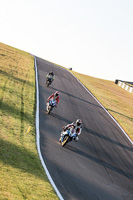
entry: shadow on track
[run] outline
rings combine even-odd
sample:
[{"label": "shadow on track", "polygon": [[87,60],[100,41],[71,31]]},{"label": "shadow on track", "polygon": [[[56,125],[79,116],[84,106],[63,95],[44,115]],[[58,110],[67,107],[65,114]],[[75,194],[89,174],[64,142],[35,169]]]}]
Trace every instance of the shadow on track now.
[{"label": "shadow on track", "polygon": [[109,137],[103,135],[92,130],[85,127],[84,128],[84,129],[86,132],[91,134],[102,139],[115,145],[119,145],[118,146],[127,150],[133,152],[133,148],[130,147],[123,144],[121,144],[121,143],[109,138]]},{"label": "shadow on track", "polygon": [[66,122],[66,124],[68,124],[73,123],[71,121],[65,118],[54,113],[50,113],[50,116],[58,119],[62,121]]},{"label": "shadow on track", "polygon": [[78,97],[79,96],[75,96],[67,92],[65,92],[61,90],[51,87],[52,89],[57,90],[62,93],[74,98],[86,103],[88,103],[99,108],[104,109],[99,105],[97,105],[83,99]]},{"label": "shadow on track", "polygon": [[76,148],[69,145],[65,145],[67,146],[63,147],[75,153],[85,157],[90,160],[100,165],[113,171],[119,174],[124,176],[129,179],[133,180],[133,174],[131,174],[129,173],[124,171],[124,170],[117,167],[104,161],[103,160],[88,154],[88,153],[85,152],[81,150]]}]

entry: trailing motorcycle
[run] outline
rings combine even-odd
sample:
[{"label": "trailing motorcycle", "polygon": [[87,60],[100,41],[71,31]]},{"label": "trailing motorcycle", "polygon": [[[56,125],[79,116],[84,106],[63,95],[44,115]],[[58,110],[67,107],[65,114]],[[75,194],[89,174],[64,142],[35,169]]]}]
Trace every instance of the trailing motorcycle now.
[{"label": "trailing motorcycle", "polygon": [[47,110],[47,114],[51,114],[50,113],[56,106],[56,101],[52,99],[50,99],[48,103],[47,101],[46,110]]},{"label": "trailing motorcycle", "polygon": [[71,139],[75,139],[77,135],[75,132],[74,128],[73,127],[68,130],[64,131],[61,132],[61,136],[59,140],[59,142],[60,142],[62,146],[64,146],[69,142],[73,140]]}]

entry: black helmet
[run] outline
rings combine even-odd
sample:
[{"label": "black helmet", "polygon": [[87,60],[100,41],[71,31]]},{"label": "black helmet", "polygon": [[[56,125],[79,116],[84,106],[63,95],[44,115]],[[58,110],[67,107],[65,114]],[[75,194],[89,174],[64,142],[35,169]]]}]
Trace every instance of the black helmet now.
[{"label": "black helmet", "polygon": [[82,124],[82,121],[79,119],[76,120],[76,125],[79,126]]}]

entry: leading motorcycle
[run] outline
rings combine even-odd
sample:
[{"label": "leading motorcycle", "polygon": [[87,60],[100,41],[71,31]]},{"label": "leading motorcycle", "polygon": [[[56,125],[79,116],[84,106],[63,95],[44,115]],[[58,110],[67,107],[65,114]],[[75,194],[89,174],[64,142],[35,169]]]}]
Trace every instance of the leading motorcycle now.
[{"label": "leading motorcycle", "polygon": [[49,87],[49,86],[53,81],[53,77],[47,77],[46,82],[46,86]]}]

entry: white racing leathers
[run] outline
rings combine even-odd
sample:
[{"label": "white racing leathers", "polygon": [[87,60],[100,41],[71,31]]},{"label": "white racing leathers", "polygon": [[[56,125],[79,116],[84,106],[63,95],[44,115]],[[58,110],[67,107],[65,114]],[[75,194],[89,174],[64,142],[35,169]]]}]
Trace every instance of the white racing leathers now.
[{"label": "white racing leathers", "polygon": [[77,141],[79,140],[78,136],[81,134],[82,130],[82,125],[78,126],[77,125],[77,124],[73,122],[74,123],[68,124],[69,125],[65,126],[65,130],[70,130],[73,126],[74,130],[74,133],[76,133],[76,138],[75,136],[74,140]]}]

